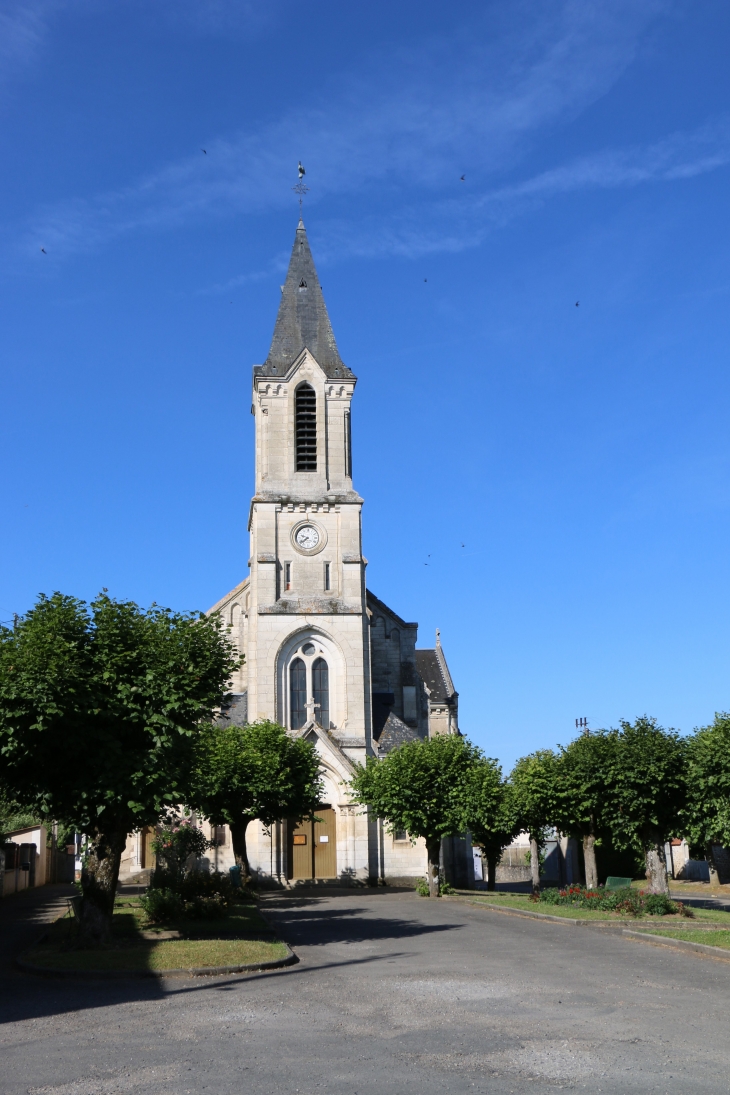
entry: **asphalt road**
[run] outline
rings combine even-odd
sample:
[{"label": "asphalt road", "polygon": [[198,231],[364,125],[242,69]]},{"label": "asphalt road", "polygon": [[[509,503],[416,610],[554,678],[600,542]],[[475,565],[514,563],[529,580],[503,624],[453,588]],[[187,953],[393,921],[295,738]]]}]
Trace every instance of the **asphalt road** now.
[{"label": "asphalt road", "polygon": [[730,1086],[730,964],[627,940],[612,932],[515,918],[447,900],[433,901],[407,893],[356,891],[345,894],[266,898],[265,912],[302,958],[299,966],[240,979],[99,982],[46,980],[15,972],[8,963],[10,935],[3,933],[4,966],[0,988],[0,1088],[4,1095],[188,1095],[428,1095],[438,1093],[587,1091],[623,1095],[648,1092],[726,1095]]}]

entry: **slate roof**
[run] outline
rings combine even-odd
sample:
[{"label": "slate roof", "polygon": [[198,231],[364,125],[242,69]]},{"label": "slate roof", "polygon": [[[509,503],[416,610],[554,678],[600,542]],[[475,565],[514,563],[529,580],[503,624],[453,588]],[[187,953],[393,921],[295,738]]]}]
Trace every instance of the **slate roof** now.
[{"label": "slate roof", "polygon": [[297,229],[287,275],[283,290],[269,353],[264,364],[254,368],[254,374],[260,376],[284,376],[305,348],[312,354],[329,378],[354,378],[354,374],[343,362],[338,351],[306,233],[304,222],[300,219]]},{"label": "slate roof", "polygon": [[395,697],[393,692],[372,692],[372,728],[373,738],[378,741],[395,701]]},{"label": "slate roof", "polygon": [[416,668],[420,676],[428,688],[430,693],[429,697],[432,702],[441,703],[451,702],[455,697],[456,693],[440,645],[433,649],[415,649]]},{"label": "slate roof", "polygon": [[414,728],[410,727],[391,711],[387,719],[378,739],[378,753],[382,756],[388,753],[393,749],[410,741],[420,740],[420,736]]},{"label": "slate roof", "polygon": [[248,718],[248,703],[247,690],[242,693],[237,693],[231,694],[230,702],[222,708],[221,716],[217,720],[220,725],[227,725],[231,724],[239,726],[243,726],[247,724]]}]

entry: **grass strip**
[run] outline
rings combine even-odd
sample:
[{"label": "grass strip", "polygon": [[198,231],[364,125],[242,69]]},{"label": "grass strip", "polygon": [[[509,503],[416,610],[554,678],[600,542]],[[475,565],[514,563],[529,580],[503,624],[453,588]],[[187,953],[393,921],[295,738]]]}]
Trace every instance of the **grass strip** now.
[{"label": "grass strip", "polygon": [[[531,901],[529,896],[486,893],[476,894],[472,891],[463,891],[464,896],[468,894],[470,901],[476,904],[489,904],[531,912],[574,919],[601,921],[611,920],[624,923],[648,923],[652,924],[668,923],[688,923],[686,918],[673,915],[666,916],[648,915],[637,918],[604,910],[592,910],[575,906],[559,905]],[[726,925],[730,928],[730,913],[717,909],[694,909],[695,920]]]},{"label": "grass strip", "polygon": [[652,935],[710,946],[715,946],[730,950],[730,930],[707,931],[703,930],[699,932],[691,929],[673,929],[655,928],[652,924],[651,931]]},{"label": "grass strip", "polygon": [[25,961],[43,968],[82,972],[141,972],[246,965],[283,960],[287,955],[286,945],[281,942],[267,942],[259,940],[206,939],[202,940],[165,940],[86,949],[70,950],[58,945],[42,943],[25,952],[22,957]]}]

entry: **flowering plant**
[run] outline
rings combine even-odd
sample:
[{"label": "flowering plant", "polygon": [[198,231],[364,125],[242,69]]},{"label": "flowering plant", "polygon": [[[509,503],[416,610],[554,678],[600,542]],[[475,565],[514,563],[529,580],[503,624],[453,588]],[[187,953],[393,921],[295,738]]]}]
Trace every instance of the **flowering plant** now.
[{"label": "flowering plant", "polygon": [[587,889],[578,884],[573,884],[561,889],[546,889],[539,894],[540,903],[552,905],[566,905],[582,908],[614,912],[635,917],[639,917],[645,914],[656,915],[678,914],[689,917],[694,915],[693,911],[682,904],[672,901],[666,894],[647,894],[642,890],[625,887],[612,891],[600,886],[596,889]]},{"label": "flowering plant", "polygon": [[158,831],[156,839],[152,842],[152,847],[158,857],[158,866],[162,866],[168,874],[181,881],[185,876],[188,862],[191,857],[197,860],[211,845],[201,830],[194,825],[190,817],[171,814],[168,818],[166,824]]}]

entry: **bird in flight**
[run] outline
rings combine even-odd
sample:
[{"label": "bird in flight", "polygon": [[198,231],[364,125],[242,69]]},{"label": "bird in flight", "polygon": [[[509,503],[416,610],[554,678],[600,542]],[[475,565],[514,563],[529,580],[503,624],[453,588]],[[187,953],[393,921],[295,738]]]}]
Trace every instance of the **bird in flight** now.
[{"label": "bird in flight", "polygon": [[427,283],[427,278],[424,278],[424,283]]},{"label": "bird in flight", "polygon": [[40,250],[41,252],[45,254],[47,254],[47,253],[44,247],[42,246],[41,245]]},{"label": "bird in flight", "polygon": [[460,181],[465,182],[465,175],[461,175],[463,176],[460,176]]},{"label": "bird in flight", "polygon": [[575,307],[579,307],[580,302],[578,301],[575,302]]},{"label": "bird in flight", "polygon": [[299,179],[301,180],[306,173],[306,172],[300,160],[298,163],[298,167]]},{"label": "bird in flight", "polygon": [[207,150],[206,150],[203,148],[201,148],[201,151],[205,154],[207,155]]}]

